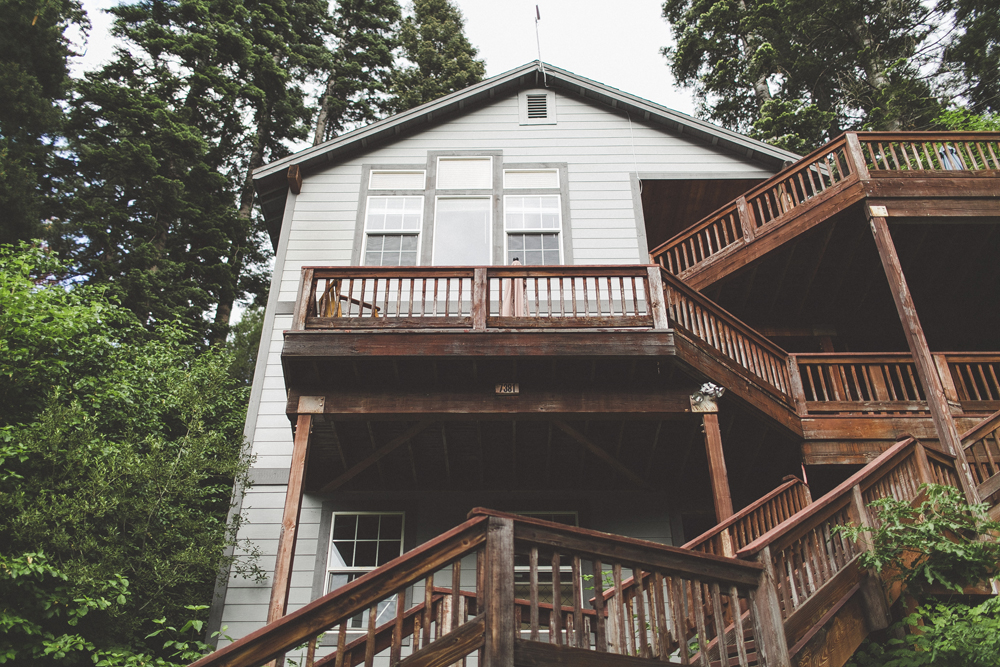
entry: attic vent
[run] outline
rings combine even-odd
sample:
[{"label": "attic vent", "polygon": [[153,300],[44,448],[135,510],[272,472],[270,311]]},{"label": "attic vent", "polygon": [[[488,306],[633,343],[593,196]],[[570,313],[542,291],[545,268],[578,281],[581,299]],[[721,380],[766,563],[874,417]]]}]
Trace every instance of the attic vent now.
[{"label": "attic vent", "polygon": [[527,94],[527,117],[530,119],[543,119],[547,118],[547,96],[544,94]]},{"label": "attic vent", "polygon": [[534,90],[520,91],[518,95],[518,102],[519,124],[524,125],[553,125],[557,123],[556,95],[553,90],[535,89]]}]

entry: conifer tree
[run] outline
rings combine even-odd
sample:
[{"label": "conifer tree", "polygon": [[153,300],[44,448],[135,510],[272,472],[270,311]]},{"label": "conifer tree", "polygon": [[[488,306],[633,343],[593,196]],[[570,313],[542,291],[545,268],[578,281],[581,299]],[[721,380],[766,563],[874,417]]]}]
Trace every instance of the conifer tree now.
[{"label": "conifer tree", "polygon": [[334,44],[327,67],[326,84],[320,99],[318,116],[313,139],[314,146],[332,138],[355,126],[372,122],[382,117],[390,108],[388,97],[395,69],[395,50],[398,45],[398,32],[401,10],[397,0],[340,0],[333,18],[333,30]]},{"label": "conifer tree", "polygon": [[41,221],[54,213],[58,206],[58,179],[62,160],[55,147],[62,133],[60,107],[68,89],[68,59],[73,53],[66,32],[70,26],[87,27],[87,20],[78,0],[51,0],[47,3],[28,0],[0,0],[0,213],[0,244],[39,236]]},{"label": "conifer tree", "polygon": [[400,40],[404,58],[412,64],[397,71],[392,86],[394,111],[402,111],[433,100],[482,80],[485,74],[485,63],[477,58],[478,52],[464,34],[464,19],[459,9],[449,0],[413,0],[413,14],[403,20],[400,32]]}]

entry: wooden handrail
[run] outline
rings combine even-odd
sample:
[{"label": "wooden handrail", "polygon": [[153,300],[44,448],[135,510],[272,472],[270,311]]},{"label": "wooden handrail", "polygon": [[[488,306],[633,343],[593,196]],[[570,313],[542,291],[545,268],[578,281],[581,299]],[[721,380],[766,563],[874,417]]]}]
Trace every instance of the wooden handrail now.
[{"label": "wooden handrail", "polygon": [[[792,403],[792,388],[788,368],[788,353],[696,290],[692,289],[680,279],[665,270],[660,270],[666,297],[668,314],[671,326],[686,331],[700,339],[731,360],[735,362],[775,390],[788,402]],[[692,312],[682,307],[684,301],[694,304],[701,312]],[[702,321],[706,314],[717,321]]]},{"label": "wooden handrail", "polygon": [[[980,498],[995,503],[991,497],[1000,490],[1000,410],[965,433],[961,439],[965,459],[975,480]],[[989,441],[991,435],[993,442]]]},{"label": "wooden handrail", "polygon": [[193,663],[191,667],[249,667],[263,664],[365,610],[372,604],[398,591],[419,581],[449,563],[477,549],[486,539],[486,516],[472,518],[387,564],[365,574],[344,586],[220,649]]},{"label": "wooden handrail", "polygon": [[[789,491],[801,486],[808,495],[808,485],[797,477],[789,476],[781,485],[731,516],[711,529],[684,544],[681,548],[696,550],[717,536],[747,519],[760,509],[768,505]],[[738,551],[741,547],[734,544],[733,552]],[[801,509],[790,513],[794,514]]]}]

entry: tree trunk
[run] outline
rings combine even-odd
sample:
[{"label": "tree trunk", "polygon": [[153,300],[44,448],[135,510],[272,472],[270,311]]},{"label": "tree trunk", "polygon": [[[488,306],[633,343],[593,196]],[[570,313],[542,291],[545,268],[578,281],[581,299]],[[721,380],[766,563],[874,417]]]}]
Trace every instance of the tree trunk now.
[{"label": "tree trunk", "polygon": [[313,142],[314,146],[318,145],[325,140],[326,130],[329,118],[330,107],[332,102],[335,79],[335,74],[331,73],[323,96],[320,105]]}]

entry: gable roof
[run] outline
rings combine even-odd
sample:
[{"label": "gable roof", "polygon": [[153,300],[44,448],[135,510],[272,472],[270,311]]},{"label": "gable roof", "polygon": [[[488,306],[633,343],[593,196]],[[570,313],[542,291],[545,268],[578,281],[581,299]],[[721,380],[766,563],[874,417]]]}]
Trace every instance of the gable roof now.
[{"label": "gable roof", "polygon": [[769,169],[778,171],[786,160],[797,160],[800,156],[575,74],[537,60],[430,102],[363,127],[258,168],[252,177],[272,240],[276,246],[288,188],[287,174],[290,167],[297,166],[302,175],[326,167],[457,115],[524,88],[533,88],[545,85],[564,94],[586,99],[596,104],[623,111],[672,133],[680,134],[762,164]]}]

